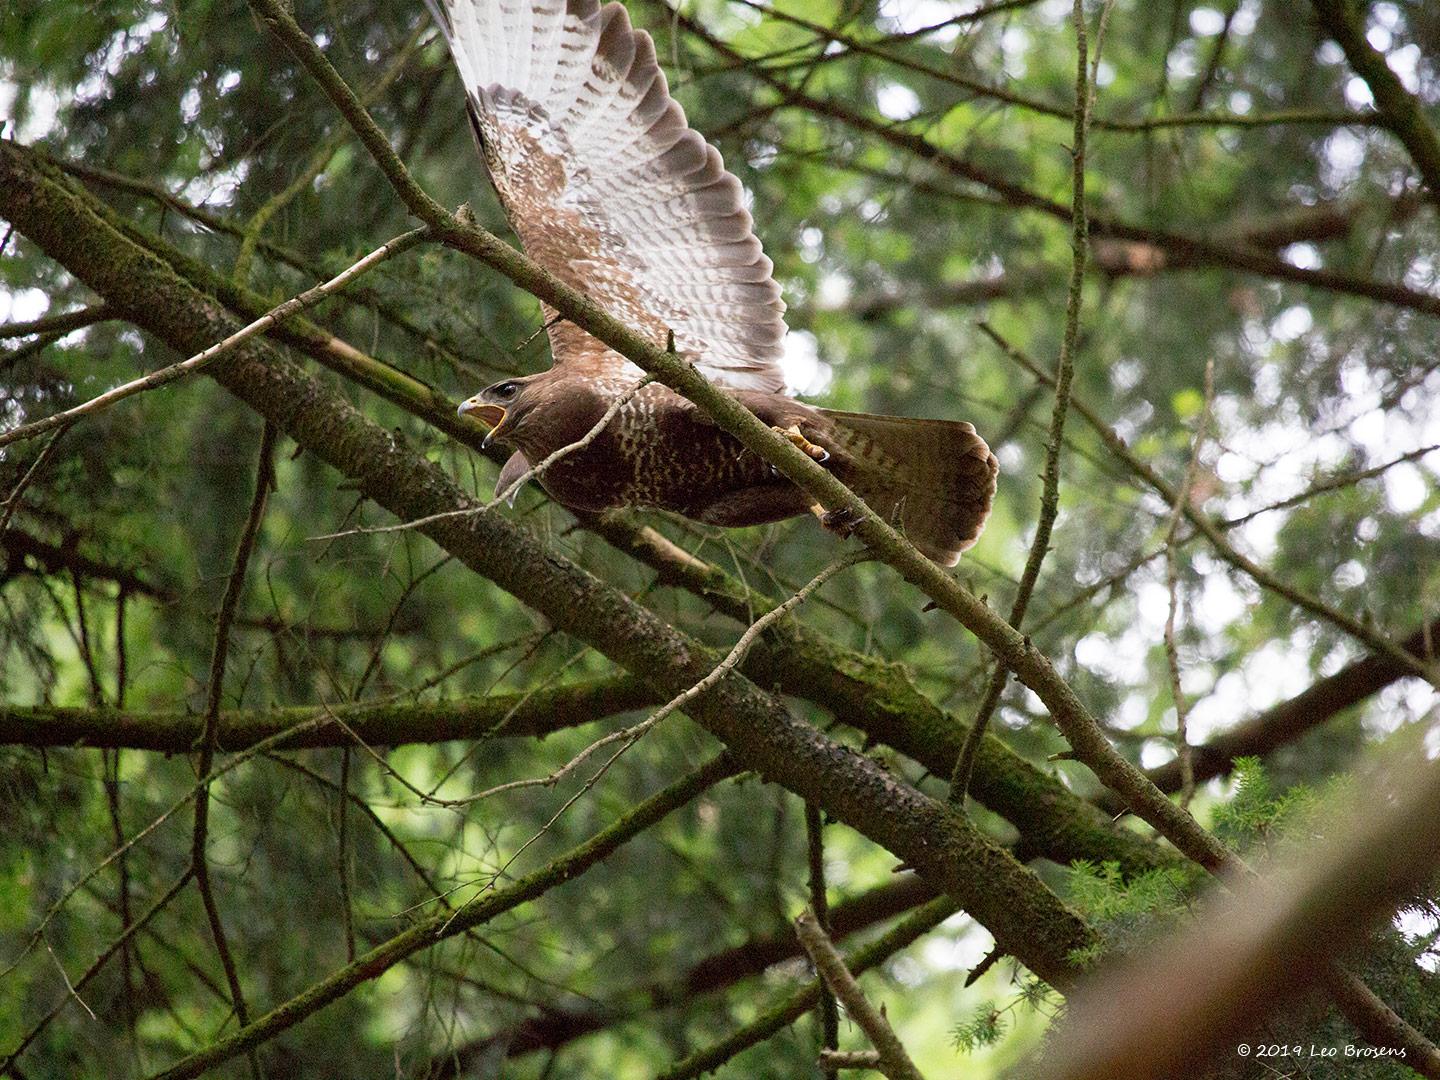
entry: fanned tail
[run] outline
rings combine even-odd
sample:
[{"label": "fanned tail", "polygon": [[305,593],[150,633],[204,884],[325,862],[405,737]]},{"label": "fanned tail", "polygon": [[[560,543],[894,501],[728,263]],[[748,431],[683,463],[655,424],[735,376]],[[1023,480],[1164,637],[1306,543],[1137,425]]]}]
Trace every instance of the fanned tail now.
[{"label": "fanned tail", "polygon": [[964,422],[904,418],[824,410],[819,411],[832,423],[831,440],[843,450],[847,459],[837,473],[877,512],[893,521],[922,553],[941,565],[952,566],[978,538],[989,515],[996,488],[998,461],[971,424]]}]

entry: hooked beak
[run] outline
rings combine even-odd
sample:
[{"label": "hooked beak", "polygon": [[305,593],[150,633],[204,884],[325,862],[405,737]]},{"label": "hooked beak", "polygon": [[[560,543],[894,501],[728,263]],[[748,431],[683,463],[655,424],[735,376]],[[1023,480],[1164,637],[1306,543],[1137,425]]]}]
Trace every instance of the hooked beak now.
[{"label": "hooked beak", "polygon": [[461,404],[456,411],[460,415],[473,415],[491,428],[482,443],[482,449],[486,448],[502,433],[508,413],[504,407],[484,402],[472,397]]}]

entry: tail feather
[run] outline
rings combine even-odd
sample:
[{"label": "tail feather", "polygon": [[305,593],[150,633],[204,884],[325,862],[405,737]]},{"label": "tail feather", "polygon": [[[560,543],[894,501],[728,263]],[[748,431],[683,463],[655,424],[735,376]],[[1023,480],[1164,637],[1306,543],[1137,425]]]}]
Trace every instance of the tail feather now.
[{"label": "tail feather", "polygon": [[996,488],[999,462],[969,422],[915,419],[823,410],[819,410],[832,424],[830,440],[844,452],[840,475],[872,508],[901,527],[910,541],[925,555],[943,566],[954,566],[963,551],[975,544],[989,515]]}]

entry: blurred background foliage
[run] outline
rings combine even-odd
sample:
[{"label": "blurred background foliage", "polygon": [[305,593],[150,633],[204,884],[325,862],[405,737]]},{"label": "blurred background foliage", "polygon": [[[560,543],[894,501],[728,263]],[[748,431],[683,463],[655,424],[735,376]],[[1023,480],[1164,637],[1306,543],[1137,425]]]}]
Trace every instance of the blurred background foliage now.
[{"label": "blurred background foliage", "polygon": [[[791,382],[808,399],[831,407],[973,420],[1003,463],[995,516],[960,575],[1007,611],[1035,522],[1050,394],[979,329],[981,322],[1047,369],[1060,346],[1070,226],[850,121],[911,135],[1043,199],[1068,206],[1074,47],[1066,2],[1019,2],[967,21],[968,5],[923,0],[685,3],[681,20],[657,0],[634,0],[631,17],[652,32],[675,93],[745,184],[789,306]],[[1240,519],[1319,485],[1329,488],[1235,524],[1225,535],[1279,578],[1400,641],[1440,604],[1440,455],[1415,453],[1440,441],[1434,314],[1211,261],[1195,267],[1164,246],[1096,233],[1074,388],[1151,468],[1178,485],[1205,422],[1193,502],[1219,522]],[[11,137],[44,148],[132,221],[279,302],[407,228],[406,213],[318,90],[240,2],[132,3],[11,0],[0,14],[0,109]],[[442,1075],[447,1053],[550,1006],[606,1006],[614,1022],[556,1052],[512,1058],[504,1076],[646,1075],[750,1018],[800,974],[796,965],[655,1013],[632,990],[675,975],[717,948],[785,928],[805,897],[804,813],[790,795],[750,778],[719,786],[572,885],[383,976],[264,1050],[269,1076]],[[1308,269],[1435,294],[1435,220],[1402,147],[1373,121],[1368,93],[1303,4],[1117,0],[1103,39],[1087,161],[1096,218],[1201,238]],[[0,676],[5,703],[201,709],[218,603],[253,485],[259,421],[215,384],[196,378],[122,404],[69,432],[24,497],[0,546]],[[607,674],[609,666],[412,533],[314,539],[386,517],[282,440],[278,480],[245,595],[225,689],[226,707],[454,698]],[[387,936],[434,897],[368,816],[337,801],[340,779],[408,847],[437,887],[467,896],[545,824],[571,791],[523,790],[458,811],[424,805],[365,754],[292,752],[251,762],[218,784],[210,842],[219,899],[253,1009],[263,1011],[346,961],[348,920],[359,948]],[[1174,757],[1175,711],[1161,638],[1170,603],[1162,547],[1172,510],[1072,413],[1066,437],[1059,523],[1027,626],[1125,751],[1147,767]],[[194,784],[183,756],[0,749],[0,963],[7,963],[61,892]],[[503,374],[545,365],[537,302],[457,253],[425,247],[378,270],[318,316],[332,332],[459,399]],[[21,1059],[30,1076],[142,1075],[234,1028],[198,899],[187,891],[83,995]],[[1233,569],[1180,527],[1177,643],[1193,741],[1202,742],[1364,654],[1359,644]],[[450,62],[420,3],[297,1],[296,15],[370,107],[418,179],[446,205],[469,202],[485,227],[505,228],[477,161]],[[993,1076],[1036,1044],[1053,1006],[1010,1008],[1023,991],[1008,964],[963,988],[989,937],[960,915],[866,979],[924,1068]],[[933,699],[968,719],[984,691],[986,655],[955,622],[928,613],[885,567],[860,566],[804,607],[803,619],[849,646],[906,666]],[[0,425],[47,415],[178,357],[134,328],[103,320],[72,334],[0,342]],[[7,1053],[49,1004],[117,933],[119,884],[112,869],[86,883],[0,985],[0,1053]],[[710,753],[709,737],[674,721],[629,754],[510,868],[536,867]],[[453,797],[554,769],[596,736],[588,727],[539,740],[404,747],[385,756],[400,776]],[[650,518],[686,548],[780,597],[829,560],[835,542],[806,520],[734,534]],[[705,641],[732,643],[735,626],[604,545],[531,487],[512,511],[563,551]],[[1320,783],[1372,743],[1435,716],[1433,690],[1398,682],[1269,762],[1272,784]],[[1418,2],[1369,5],[1369,37],[1440,121],[1440,11]],[[0,260],[0,320],[18,322],[94,304],[95,297],[18,236]],[[996,720],[1006,741],[1083,793],[1096,789],[1087,770],[1049,757],[1064,748],[1036,698],[1012,682]],[[365,391],[323,374],[373,418],[402,430],[463,483],[488,496],[491,464]],[[188,863],[188,814],[177,815],[127,856],[128,887],[148,904]],[[830,884],[836,899],[888,882],[894,859],[838,826],[828,828]],[[794,1077],[814,1069],[809,1021],[735,1059],[722,1075]],[[1420,906],[1401,925],[1389,962],[1403,1013],[1437,924]],[[0,487],[13,489],[40,446],[0,450]],[[997,1039],[971,1037],[975,1011],[1006,1009]],[[778,96],[777,84],[837,107],[832,116]],[[891,766],[936,793],[942,784],[894,754]],[[1220,779],[1197,794],[1201,814],[1232,790]]]}]

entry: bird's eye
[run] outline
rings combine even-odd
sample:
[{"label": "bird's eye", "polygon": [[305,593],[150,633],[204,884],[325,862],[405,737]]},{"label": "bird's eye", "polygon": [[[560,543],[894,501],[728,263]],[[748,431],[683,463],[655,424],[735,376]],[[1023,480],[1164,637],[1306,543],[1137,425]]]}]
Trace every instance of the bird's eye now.
[{"label": "bird's eye", "polygon": [[494,387],[493,394],[498,398],[504,400],[512,399],[517,393],[519,388],[517,383],[513,382],[506,382]]}]

